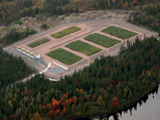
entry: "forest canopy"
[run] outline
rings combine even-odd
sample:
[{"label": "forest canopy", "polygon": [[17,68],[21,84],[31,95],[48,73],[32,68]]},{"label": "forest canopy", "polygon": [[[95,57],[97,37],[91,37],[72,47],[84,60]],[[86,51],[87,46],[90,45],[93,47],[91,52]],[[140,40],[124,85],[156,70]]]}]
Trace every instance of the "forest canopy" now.
[{"label": "forest canopy", "polygon": [[99,61],[98,59],[88,67],[82,71],[75,73],[71,76],[67,76],[63,78],[58,82],[51,82],[44,77],[45,76],[38,75],[33,78],[25,84],[21,83],[10,86],[0,91],[1,96],[0,107],[1,108],[0,115],[0,119],[11,119],[15,120],[20,119],[39,119],[37,120],[46,119],[58,120],[61,119],[73,119],[82,117],[99,115],[117,111],[122,109],[133,103],[144,95],[146,94],[159,84],[160,80],[160,43],[157,39],[152,37],[153,38],[147,38],[143,41],[137,39],[134,45],[129,44],[128,49],[124,49],[121,54],[115,57],[102,57]]},{"label": "forest canopy", "polygon": [[15,82],[24,78],[25,77],[26,77],[33,72],[24,62],[21,58],[17,58],[2,51],[2,49],[0,49],[0,89],[9,85]]}]

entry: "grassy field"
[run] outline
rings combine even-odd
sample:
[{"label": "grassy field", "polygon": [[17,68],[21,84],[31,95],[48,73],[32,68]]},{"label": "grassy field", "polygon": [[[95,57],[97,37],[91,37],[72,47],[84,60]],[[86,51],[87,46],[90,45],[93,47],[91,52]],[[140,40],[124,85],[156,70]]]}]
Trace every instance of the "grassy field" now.
[{"label": "grassy field", "polygon": [[88,56],[90,56],[102,50],[96,47],[83,42],[79,40],[74,42],[73,42],[65,46],[71,49],[82,53]]},{"label": "grassy field", "polygon": [[121,41],[119,41],[115,39],[113,39],[109,37],[99,34],[95,33],[96,34],[92,34],[84,38],[84,39],[92,42],[103,46],[107,48],[108,48],[120,42]]},{"label": "grassy field", "polygon": [[65,29],[57,33],[50,35],[55,38],[57,38],[55,39],[61,38],[65,36],[80,30],[81,29],[75,26],[72,26],[72,27]]},{"label": "grassy field", "polygon": [[29,47],[33,48],[43,44],[50,41],[51,40],[46,39],[42,39],[42,40],[37,41],[30,44],[29,43]]},{"label": "grassy field", "polygon": [[49,56],[67,65],[70,65],[82,59],[82,58],[76,55],[61,48],[59,48],[55,50],[48,53],[46,54]]},{"label": "grassy field", "polygon": [[132,32],[125,29],[120,28],[113,26],[111,26],[103,30],[102,31],[102,32],[115,36],[119,38],[126,39],[127,39],[136,35],[138,34],[133,32]]}]

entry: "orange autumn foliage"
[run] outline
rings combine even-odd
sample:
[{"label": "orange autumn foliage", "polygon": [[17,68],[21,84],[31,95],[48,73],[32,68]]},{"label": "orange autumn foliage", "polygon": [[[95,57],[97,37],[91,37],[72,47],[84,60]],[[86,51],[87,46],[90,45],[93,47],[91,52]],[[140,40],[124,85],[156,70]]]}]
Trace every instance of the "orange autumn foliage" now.
[{"label": "orange autumn foliage", "polygon": [[68,98],[68,94],[66,94],[68,93],[64,94],[64,97],[67,99]]},{"label": "orange autumn foliage", "polygon": [[43,104],[42,106],[42,110],[45,110],[45,106]]},{"label": "orange autumn foliage", "polygon": [[67,100],[69,99],[65,100],[65,104],[68,105],[69,105],[69,100]]},{"label": "orange autumn foliage", "polygon": [[57,100],[53,100],[52,103],[52,108],[53,110],[57,110],[59,106],[59,102]]},{"label": "orange autumn foliage", "polygon": [[24,94],[28,95],[30,91],[26,89],[25,88]]},{"label": "orange autumn foliage", "polygon": [[79,99],[75,96],[73,96],[73,99],[74,105],[78,100]]},{"label": "orange autumn foliage", "polygon": [[70,104],[74,101],[73,100],[71,97],[69,100],[69,104]]},{"label": "orange autumn foliage", "polygon": [[51,102],[57,101],[54,97],[51,101],[53,101]]},{"label": "orange autumn foliage", "polygon": [[83,94],[83,89],[80,89],[80,93]]},{"label": "orange autumn foliage", "polygon": [[61,113],[62,116],[65,115],[67,110],[65,106],[62,111],[62,115]]}]

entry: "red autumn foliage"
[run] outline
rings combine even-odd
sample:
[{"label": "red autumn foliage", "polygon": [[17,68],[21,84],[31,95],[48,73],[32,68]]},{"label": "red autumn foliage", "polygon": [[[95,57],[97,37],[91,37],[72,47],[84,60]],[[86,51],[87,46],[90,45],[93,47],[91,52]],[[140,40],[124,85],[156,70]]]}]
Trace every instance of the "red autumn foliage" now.
[{"label": "red autumn foliage", "polygon": [[155,54],[156,56],[156,52],[155,50]]},{"label": "red autumn foliage", "polygon": [[160,70],[160,66],[158,65],[157,64],[157,69]]},{"label": "red autumn foliage", "polygon": [[115,82],[115,78],[112,83],[114,85],[116,81]]},{"label": "red autumn foliage", "polygon": [[90,100],[90,95],[87,95],[85,96],[87,100]]},{"label": "red autumn foliage", "polygon": [[15,118],[15,115],[10,116],[13,118]]},{"label": "red autumn foliage", "polygon": [[118,84],[119,86],[121,83],[121,81],[119,81]]},{"label": "red autumn foliage", "polygon": [[79,81],[78,82],[77,80],[76,85],[79,86]]},{"label": "red autumn foliage", "polygon": [[134,65],[134,61],[132,59],[131,61],[132,65]]},{"label": "red autumn foliage", "polygon": [[109,67],[107,67],[106,70],[109,70]]},{"label": "red autumn foliage", "polygon": [[108,79],[107,83],[110,84],[110,79]]},{"label": "red autumn foliage", "polygon": [[110,89],[110,85],[111,87],[110,83],[107,88]]},{"label": "red autumn foliage", "polygon": [[116,98],[115,96],[112,101],[112,107],[117,107],[119,105],[118,100],[117,96]]},{"label": "red autumn foliage", "polygon": [[55,111],[55,115],[57,115],[61,112],[60,111],[59,109]]},{"label": "red autumn foliage", "polygon": [[60,104],[64,107],[67,105],[65,104],[67,103],[63,102]]}]

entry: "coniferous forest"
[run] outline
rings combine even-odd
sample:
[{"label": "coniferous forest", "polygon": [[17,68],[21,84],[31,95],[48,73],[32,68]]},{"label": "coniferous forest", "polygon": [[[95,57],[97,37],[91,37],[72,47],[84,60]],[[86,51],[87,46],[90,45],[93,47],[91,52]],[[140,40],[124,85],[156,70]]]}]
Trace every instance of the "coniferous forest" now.
[{"label": "coniferous forest", "polygon": [[17,120],[19,119],[24,120],[28,119],[41,120],[45,120],[74,119],[76,118],[90,116],[106,114],[120,110],[135,102],[154,88],[159,85],[160,79],[160,43],[157,39],[152,37],[153,38],[147,38],[143,41],[137,39],[134,45],[129,44],[127,49],[124,48],[122,52],[118,56],[114,57],[102,57],[99,61],[98,59],[88,67],[82,71],[75,73],[71,76],[67,76],[63,78],[58,82],[51,82],[47,80],[44,76],[38,75],[36,76],[26,83],[18,83],[13,85],[9,85],[4,89],[0,89],[0,109],[1,107],[0,115],[0,119],[5,120],[9,119],[12,120]]},{"label": "coniferous forest", "polygon": [[17,58],[7,54],[8,53],[3,52],[1,48],[0,50],[0,89],[5,87],[17,81],[18,80],[20,80],[24,78],[25,77],[27,77],[31,72],[32,74],[32,70],[28,67],[27,66],[21,58]]},{"label": "coniferous forest", "polygon": [[148,7],[141,8],[142,10],[142,12],[138,13],[140,12],[133,12],[130,17],[130,20],[129,21],[135,24],[142,25],[147,27],[153,30],[158,32],[160,36],[160,4],[152,4],[150,5],[146,6]]}]

